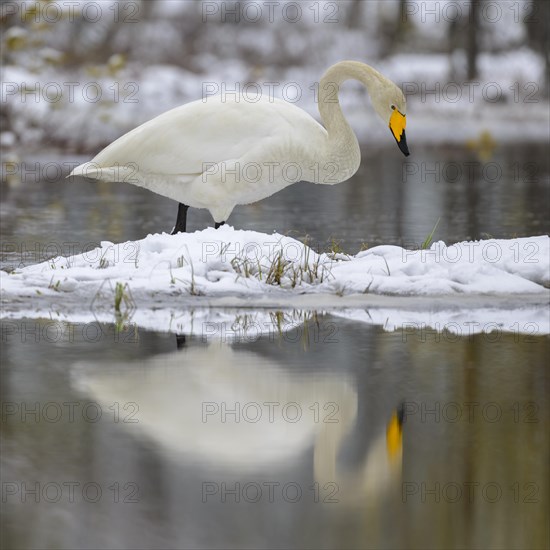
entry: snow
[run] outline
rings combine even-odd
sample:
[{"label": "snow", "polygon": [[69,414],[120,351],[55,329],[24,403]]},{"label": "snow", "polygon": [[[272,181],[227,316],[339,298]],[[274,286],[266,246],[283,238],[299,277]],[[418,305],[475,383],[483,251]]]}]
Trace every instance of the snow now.
[{"label": "snow", "polygon": [[[534,333],[548,333],[548,305],[550,277],[550,237],[542,236],[504,240],[492,239],[447,245],[441,241],[433,243],[428,250],[409,250],[396,246],[378,246],[351,256],[340,253],[318,253],[303,243],[287,236],[241,230],[225,225],[220,228],[175,235],[153,234],[139,241],[116,244],[105,241],[97,248],[78,255],[56,258],[7,273],[0,272],[4,317],[47,316],[54,310],[61,319],[86,322],[92,319],[112,320],[116,289],[124,289],[120,310],[135,322],[151,328],[174,330],[189,328],[192,321],[182,319],[181,308],[230,307],[263,308],[267,307],[346,308],[352,311],[366,304],[377,308],[378,314],[360,314],[358,319],[390,328],[413,322],[419,326],[441,327],[450,322],[460,323],[461,331],[474,330],[468,323],[478,323],[477,331],[483,331],[484,324],[494,322],[512,332],[517,325],[535,324]],[[497,313],[502,306],[508,314]]]}]

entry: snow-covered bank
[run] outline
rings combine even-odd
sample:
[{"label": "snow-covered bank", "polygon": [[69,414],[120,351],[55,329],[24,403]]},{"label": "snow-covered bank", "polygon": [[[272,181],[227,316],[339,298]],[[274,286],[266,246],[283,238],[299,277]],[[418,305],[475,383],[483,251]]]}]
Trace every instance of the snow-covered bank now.
[{"label": "snow-covered bank", "polygon": [[[351,256],[340,253],[318,253],[304,243],[276,233],[271,235],[224,226],[217,230],[210,228],[198,232],[178,235],[154,234],[139,241],[116,244],[105,242],[99,247],[79,255],[57,258],[8,273],[0,272],[3,317],[50,317],[53,310],[60,319],[84,322],[95,319],[112,322],[115,310],[143,326],[165,330],[188,330],[188,323],[184,322],[179,329],[172,327],[184,308],[227,307],[267,308],[271,307],[319,309],[372,307],[382,310],[368,322],[394,327],[405,323],[445,324],[447,320],[470,321],[485,323],[506,321],[499,317],[499,311],[509,311],[510,324],[534,322],[539,327],[535,332],[548,332],[548,286],[550,282],[550,237],[544,236],[504,240],[495,239],[446,245],[441,241],[432,244],[429,250],[408,250],[395,246],[378,246]],[[435,302],[440,316],[433,316]]]},{"label": "snow-covered bank", "polygon": [[5,300],[12,296],[46,295],[59,292],[93,298],[105,283],[126,283],[131,291],[152,296],[159,294],[209,296],[259,296],[278,288],[294,293],[323,293],[340,295],[362,293],[401,295],[484,294],[518,294],[543,293],[550,282],[550,237],[543,236],[503,240],[494,239],[459,243],[448,246],[440,240],[425,250],[409,250],[396,246],[379,246],[360,252],[354,256],[339,253],[317,253],[306,244],[287,236],[235,229],[227,225],[217,230],[210,228],[192,233],[178,234],[152,234],[141,240],[116,244],[105,241],[99,247],[78,255],[56,258],[3,275],[1,279]]},{"label": "snow-covered bank", "polygon": [[363,293],[415,296],[467,294],[543,294],[550,281],[550,237],[543,236],[503,240],[494,239],[459,243],[448,246],[440,240],[426,250],[409,250],[396,246],[379,246],[360,252],[354,256],[338,253],[317,253],[306,244],[287,236],[235,229],[227,225],[217,230],[210,228],[192,233],[178,234],[152,234],[141,240],[116,244],[105,241],[99,247],[78,255],[56,258],[17,270],[9,274],[2,272],[1,279],[4,301],[14,297],[52,295],[59,293],[93,299],[105,285],[120,283],[139,296],[186,295],[214,297],[231,296],[262,296],[276,289],[283,289],[291,294],[320,293],[341,295]]}]

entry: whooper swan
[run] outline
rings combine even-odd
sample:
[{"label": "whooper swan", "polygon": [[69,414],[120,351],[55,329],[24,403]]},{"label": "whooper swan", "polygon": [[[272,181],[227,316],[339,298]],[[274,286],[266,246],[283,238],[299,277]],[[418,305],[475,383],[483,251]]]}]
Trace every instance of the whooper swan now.
[{"label": "whooper swan", "polygon": [[323,125],[295,105],[286,101],[263,97],[252,103],[232,94],[227,97],[219,95],[192,102],[166,112],[132,130],[109,145],[90,161],[75,168],[70,175],[80,175],[99,180],[128,182],[150,190],[179,202],[178,217],[172,233],[185,231],[188,207],[209,209],[217,228],[226,221],[236,205],[253,203],[269,196],[298,181],[333,185],[349,179],[359,168],[361,157],[357,138],[343,115],[338,99],[339,86],[348,79],[359,80],[368,90],[374,109],[390,129],[402,153],[409,156],[405,133],[406,119],[406,100],[398,86],[368,65],[354,61],[342,61],[329,68],[321,79],[319,90],[319,110]]}]

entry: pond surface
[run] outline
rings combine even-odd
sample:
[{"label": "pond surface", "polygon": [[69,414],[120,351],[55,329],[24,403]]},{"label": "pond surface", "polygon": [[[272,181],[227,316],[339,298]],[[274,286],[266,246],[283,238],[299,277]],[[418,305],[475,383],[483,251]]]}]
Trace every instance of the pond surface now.
[{"label": "pond surface", "polygon": [[[262,311],[275,321],[265,330],[235,338],[235,327],[247,322],[237,314],[234,321],[198,326],[191,335],[157,332],[132,325],[81,324],[29,319],[2,321],[0,388],[2,403],[2,500],[1,541],[4,548],[354,548],[544,548],[548,541],[550,438],[548,338],[496,331],[472,335],[404,329],[391,332],[326,311],[292,312]],[[360,172],[349,182],[334,187],[301,183],[255,205],[237,207],[229,220],[233,227],[309,238],[315,248],[324,249],[334,238],[347,253],[379,244],[419,247],[440,218],[434,238],[451,243],[467,239],[519,237],[548,234],[549,167],[546,145],[499,146],[488,152],[478,145],[442,149],[416,148],[411,142],[412,156],[405,160],[395,149],[366,152]],[[177,209],[173,202],[131,185],[64,180],[49,163],[57,163],[67,173],[74,158],[25,156],[22,172],[2,184],[1,221],[2,242],[1,267],[8,269],[88,249],[105,240],[121,242],[172,229]],[[189,211],[190,231],[213,224],[207,211]],[[502,321],[496,308],[492,325]]]},{"label": "pond surface", "polygon": [[[486,238],[509,238],[541,235],[550,232],[548,209],[550,198],[550,162],[545,144],[518,145],[502,145],[491,152],[471,150],[466,147],[432,148],[416,148],[411,156],[405,159],[396,148],[365,152],[359,172],[347,182],[335,186],[298,183],[254,205],[237,206],[228,221],[233,227],[270,233],[274,231],[301,239],[308,235],[313,248],[324,251],[334,240],[347,253],[355,253],[363,247],[387,244],[418,248],[440,219],[434,238],[449,243]],[[90,158],[72,158],[49,155],[20,158],[21,165],[2,187],[0,230],[3,236],[0,267],[11,268],[46,260],[57,255],[68,255],[95,247],[102,241],[122,242],[144,238],[149,233],[170,232],[175,222],[177,210],[176,202],[129,184],[98,183],[80,178],[64,179],[71,167]],[[193,232],[214,224],[207,210],[189,210],[188,229]]]},{"label": "pond surface", "polygon": [[210,338],[150,332],[135,328],[118,333],[114,326],[66,324],[64,333],[56,333],[48,321],[4,321],[2,325],[2,544],[7,548],[541,548],[548,540],[549,409],[548,404],[548,338],[508,334],[459,337],[448,334],[385,332],[381,329],[320,313],[286,331],[229,342],[222,332]]}]

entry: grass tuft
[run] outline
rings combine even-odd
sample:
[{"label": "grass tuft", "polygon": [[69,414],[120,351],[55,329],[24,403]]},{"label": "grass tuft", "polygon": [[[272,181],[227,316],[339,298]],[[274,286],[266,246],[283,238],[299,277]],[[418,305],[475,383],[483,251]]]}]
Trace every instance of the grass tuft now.
[{"label": "grass tuft", "polygon": [[430,247],[436,230],[440,221],[439,217],[433,228],[431,232],[426,238],[422,244],[421,246],[421,250],[425,250],[429,248]]}]

